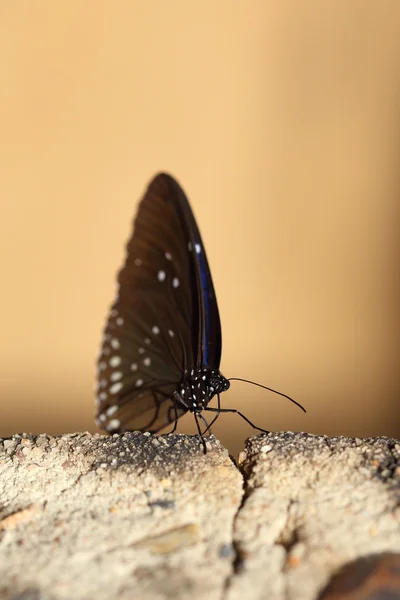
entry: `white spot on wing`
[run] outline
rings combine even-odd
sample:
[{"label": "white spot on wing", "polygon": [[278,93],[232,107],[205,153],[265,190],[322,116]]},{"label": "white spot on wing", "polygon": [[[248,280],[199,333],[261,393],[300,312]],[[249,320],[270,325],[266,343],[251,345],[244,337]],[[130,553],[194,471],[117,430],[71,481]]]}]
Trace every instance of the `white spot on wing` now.
[{"label": "white spot on wing", "polygon": [[161,332],[160,331],[159,327],[155,325],[155,326],[152,327],[152,332],[156,335],[157,335]]},{"label": "white spot on wing", "polygon": [[145,359],[144,357],[143,364],[147,367],[149,367],[151,365],[151,361],[150,357],[146,357]]},{"label": "white spot on wing", "polygon": [[169,337],[174,337],[175,334],[174,334],[173,330],[169,329],[168,332],[168,334],[171,336]]},{"label": "white spot on wing", "polygon": [[167,259],[168,260],[172,260],[172,257],[170,253],[169,252],[165,252],[165,256]]},{"label": "white spot on wing", "polygon": [[150,344],[151,342],[150,338],[145,337],[147,338],[144,339],[144,343],[146,344]]},{"label": "white spot on wing", "polygon": [[112,367],[116,367],[120,365],[121,363],[121,357],[117,356],[113,356],[109,361],[110,366]]},{"label": "white spot on wing", "polygon": [[106,387],[107,385],[107,380],[105,379],[101,379],[99,382],[99,387],[102,388]]},{"label": "white spot on wing", "polygon": [[166,275],[165,271],[161,270],[160,270],[157,275],[158,280],[161,282],[165,280],[166,276]]},{"label": "white spot on wing", "polygon": [[174,277],[173,280],[173,287],[176,288],[178,287],[180,283],[178,278],[176,277]]},{"label": "white spot on wing", "polygon": [[101,371],[105,370],[107,366],[105,362],[103,361],[99,363],[98,367],[99,371]]},{"label": "white spot on wing", "polygon": [[112,430],[114,429],[118,429],[120,426],[120,420],[116,419],[113,419],[108,423],[107,428],[108,429]]},{"label": "white spot on wing", "polygon": [[141,378],[137,379],[136,384],[135,382],[136,387],[138,387],[142,386],[144,382],[143,379],[139,379]]},{"label": "white spot on wing", "polygon": [[117,382],[112,385],[109,390],[111,394],[117,394],[123,387],[123,386],[122,382]]},{"label": "white spot on wing", "polygon": [[142,262],[143,261],[139,258],[136,258],[134,261],[135,266],[141,266]]},{"label": "white spot on wing", "polygon": [[196,243],[195,245],[195,249],[197,254],[200,254],[201,250],[201,248],[200,244]]},{"label": "white spot on wing", "polygon": [[122,326],[124,323],[124,319],[122,317],[118,317],[116,320],[116,324],[119,326]]},{"label": "white spot on wing", "polygon": [[111,405],[106,411],[106,415],[110,417],[118,411],[118,406],[116,405]]},{"label": "white spot on wing", "polygon": [[120,348],[120,344],[117,338],[112,338],[110,343],[111,345],[114,349],[118,349]]},{"label": "white spot on wing", "polygon": [[144,354],[145,353],[145,349],[142,347],[141,346],[138,350],[139,355],[140,354]]},{"label": "white spot on wing", "polygon": [[131,368],[132,371],[136,371],[138,367],[137,363],[132,363]]},{"label": "white spot on wing", "polygon": [[117,381],[121,379],[122,377],[122,372],[118,371],[116,371],[111,374],[110,379],[112,381]]},{"label": "white spot on wing", "polygon": [[99,395],[99,400],[102,401],[106,400],[107,398],[107,393],[105,392],[101,392]]}]

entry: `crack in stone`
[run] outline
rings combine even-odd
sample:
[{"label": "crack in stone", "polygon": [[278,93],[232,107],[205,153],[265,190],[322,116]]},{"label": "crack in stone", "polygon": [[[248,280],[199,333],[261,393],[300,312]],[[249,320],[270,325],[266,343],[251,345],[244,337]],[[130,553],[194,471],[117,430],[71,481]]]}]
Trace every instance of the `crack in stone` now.
[{"label": "crack in stone", "polygon": [[[227,600],[230,591],[234,582],[244,569],[247,554],[239,540],[235,539],[235,526],[248,500],[255,492],[259,486],[255,487],[250,487],[248,483],[253,473],[253,469],[257,462],[254,458],[251,462],[243,461],[243,466],[237,465],[236,461],[231,457],[232,461],[242,476],[243,484],[243,493],[241,502],[232,520],[232,547],[234,551],[231,563],[232,569],[228,577],[226,578],[222,588],[221,600]],[[296,525],[296,521],[290,513],[292,507],[297,503],[297,499],[293,498],[288,501],[286,508],[286,519],[273,545],[284,548],[286,555],[286,559],[282,569],[282,576],[287,568],[287,559],[291,551],[301,539],[300,531],[300,527]],[[290,594],[287,582],[285,580],[283,592],[284,598],[290,600]]]},{"label": "crack in stone", "polygon": [[232,519],[232,528],[231,543],[233,551],[233,554],[231,562],[232,567],[231,572],[226,578],[222,586],[222,591],[221,600],[225,600],[226,599],[233,582],[238,574],[242,571],[244,563],[245,557],[240,544],[235,538],[235,528],[237,520],[248,498],[252,494],[253,490],[248,489],[247,483],[250,473],[246,473],[244,469],[238,465],[232,456],[230,457],[235,467],[242,477],[242,496],[240,504],[237,509],[237,510]]}]

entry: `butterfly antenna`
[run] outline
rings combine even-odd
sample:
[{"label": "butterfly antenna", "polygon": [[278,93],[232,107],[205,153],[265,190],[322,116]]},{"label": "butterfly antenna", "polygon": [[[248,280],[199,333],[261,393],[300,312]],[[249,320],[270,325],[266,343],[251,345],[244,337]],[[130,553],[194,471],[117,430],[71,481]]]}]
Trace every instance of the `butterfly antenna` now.
[{"label": "butterfly antenna", "polygon": [[306,409],[298,402],[292,398],[285,394],[273,389],[250,380],[239,378],[230,378],[229,381],[240,381],[248,383],[254,385],[272,392],[283,397],[287,399],[297,406],[304,412],[306,413]]}]

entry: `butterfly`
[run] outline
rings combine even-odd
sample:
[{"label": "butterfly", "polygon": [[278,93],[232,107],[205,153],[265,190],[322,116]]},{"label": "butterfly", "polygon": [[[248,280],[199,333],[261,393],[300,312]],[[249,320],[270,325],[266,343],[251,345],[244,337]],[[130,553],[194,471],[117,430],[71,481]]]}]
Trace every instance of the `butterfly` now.
[{"label": "butterfly", "polygon": [[[227,380],[219,370],[222,344],[220,320],[216,296],[203,242],[187,197],[178,183],[171,175],[160,173],[151,181],[140,203],[134,223],[133,234],[128,242],[126,260],[118,276],[118,292],[108,316],[98,363],[97,413],[96,423],[110,433],[137,430],[155,433],[172,424],[174,432],[179,418],[187,412],[192,412],[205,450],[204,435],[222,412],[235,412],[254,428],[264,432],[238,410],[220,407],[220,394],[228,389],[233,378]],[[213,419],[208,424],[203,415],[206,411],[212,413]],[[218,400],[216,409],[208,405],[216,395]],[[200,421],[206,426],[201,430]],[[296,402],[284,394],[278,393]]]}]

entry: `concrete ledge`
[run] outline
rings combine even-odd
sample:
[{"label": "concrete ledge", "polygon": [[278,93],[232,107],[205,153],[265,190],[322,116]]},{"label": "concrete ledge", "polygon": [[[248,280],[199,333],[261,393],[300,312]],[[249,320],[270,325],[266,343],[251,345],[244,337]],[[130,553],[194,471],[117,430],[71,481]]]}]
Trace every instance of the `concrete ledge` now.
[{"label": "concrete ledge", "polygon": [[383,437],[363,440],[284,433],[257,436],[248,441],[237,468],[226,451],[213,436],[208,439],[208,454],[204,455],[198,438],[179,435],[153,436],[136,432],[118,436],[76,434],[57,437],[20,435],[0,441],[0,598],[18,600],[170,598],[283,599],[315,599],[339,567],[356,558],[384,552],[400,552],[400,443]]},{"label": "concrete ledge", "polygon": [[360,557],[387,551],[400,552],[400,443],[387,438],[354,439],[341,437],[333,438],[304,434],[280,433],[260,436],[248,440],[245,452],[240,456],[241,466],[246,478],[246,497],[235,521],[234,540],[238,555],[239,573],[232,578],[228,596],[229,600],[241,598],[250,584],[254,598],[264,598],[263,591],[269,590],[269,599],[313,600],[336,571],[346,563]]}]

